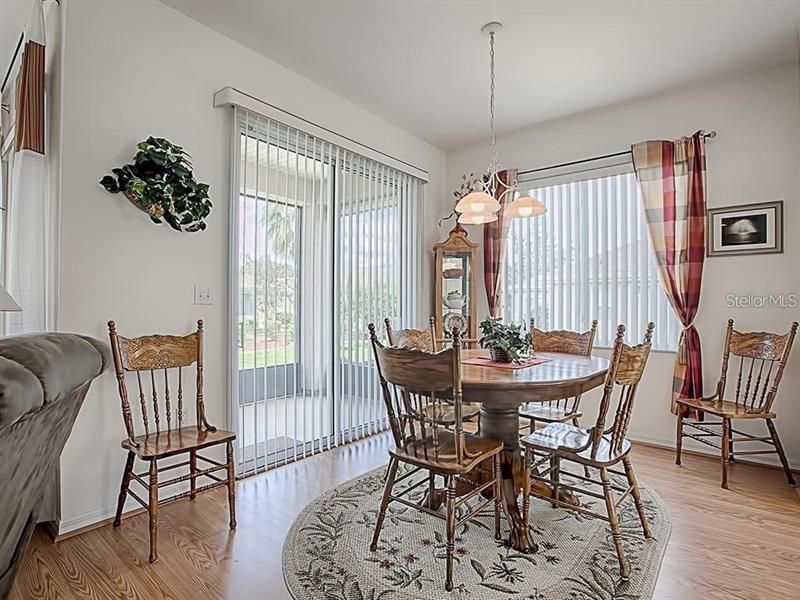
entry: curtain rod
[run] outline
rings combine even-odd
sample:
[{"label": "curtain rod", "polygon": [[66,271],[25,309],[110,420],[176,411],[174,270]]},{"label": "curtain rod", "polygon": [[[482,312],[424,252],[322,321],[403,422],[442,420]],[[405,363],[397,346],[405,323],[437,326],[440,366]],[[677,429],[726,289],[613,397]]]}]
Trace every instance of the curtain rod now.
[{"label": "curtain rod", "polygon": [[[15,64],[19,51],[22,46],[22,43],[24,39],[24,32],[25,31],[21,32],[15,49],[11,60],[9,64],[2,83],[0,87],[0,95],[4,92],[14,64]],[[54,0],[56,4],[60,5],[60,0]],[[41,0],[43,4],[46,0]]]},{"label": "curtain rod", "polygon": [[[522,171],[518,171],[518,175],[526,175],[554,169],[567,167],[600,160],[624,156],[633,154],[631,150],[630,150],[602,155],[584,159],[562,163],[534,169],[530,169]],[[704,133],[703,136],[706,139],[713,139],[717,136],[717,132],[712,130]]]}]

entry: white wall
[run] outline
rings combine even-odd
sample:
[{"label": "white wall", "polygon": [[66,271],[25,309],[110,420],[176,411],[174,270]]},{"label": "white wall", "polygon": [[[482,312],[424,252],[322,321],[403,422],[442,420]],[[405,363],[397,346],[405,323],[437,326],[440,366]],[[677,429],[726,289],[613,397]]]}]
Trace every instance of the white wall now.
[{"label": "white wall", "polygon": [[[738,330],[787,331],[792,320],[800,320],[800,308],[782,309],[728,308],[726,294],[800,293],[800,247],[793,229],[800,218],[800,204],[797,197],[800,178],[800,87],[797,64],[707,83],[689,89],[574,115],[502,136],[498,141],[503,165],[524,170],[626,150],[631,144],[649,139],[673,139],[700,129],[717,129],[719,136],[707,144],[708,205],[712,207],[784,199],[785,253],[777,255],[707,258],[705,265],[701,302],[696,321],[702,339],[706,390],[710,393],[718,377],[726,319],[734,317]],[[675,419],[668,411],[674,353],[654,353],[639,394],[631,429],[632,436],[643,441],[674,444]],[[792,464],[800,465],[800,343],[796,347],[788,365],[776,404],[778,429]],[[482,172],[488,158],[487,145],[483,142],[447,152],[447,183],[456,184],[464,172]],[[583,403],[590,419],[595,417],[592,396]],[[471,226],[470,237],[481,239],[481,229]],[[442,213],[451,208],[449,199],[442,203]],[[631,332],[632,338],[639,339],[643,332]],[[481,313],[486,314],[485,294]],[[705,446],[686,445],[704,451]],[[502,99],[498,110],[502,119]]]},{"label": "white wall", "polygon": [[[224,86],[233,86],[326,127],[430,171],[425,222],[434,222],[442,192],[444,156],[440,151],[324,89],[153,0],[125,0],[119,1],[61,0],[66,19],[63,107],[63,148],[60,328],[107,339],[106,320],[115,319],[123,335],[165,331],[189,332],[198,317],[206,321],[206,401],[211,423],[226,425],[226,294],[228,259],[228,187],[231,111],[212,107],[212,94]],[[113,515],[125,454],[119,447],[124,431],[113,374],[107,373],[94,384],[62,457],[62,531],[68,531]],[[192,156],[197,178],[210,184],[214,207],[205,233],[179,234],[164,226],[156,226],[122,197],[108,194],[96,182],[111,169],[132,159],[135,144],[149,135],[161,135],[185,147]],[[193,306],[193,285],[210,285],[217,298],[213,306]],[[431,226],[425,237],[426,246],[432,245],[437,235]]]}]

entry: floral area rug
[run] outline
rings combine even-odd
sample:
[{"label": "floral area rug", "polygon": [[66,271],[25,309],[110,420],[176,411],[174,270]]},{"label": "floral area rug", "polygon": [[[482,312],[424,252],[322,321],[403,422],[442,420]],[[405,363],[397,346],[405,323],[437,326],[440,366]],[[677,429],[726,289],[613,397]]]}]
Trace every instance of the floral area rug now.
[{"label": "floral area rug", "polygon": [[[443,600],[648,600],[653,592],[671,528],[670,518],[661,497],[639,482],[654,539],[645,541],[632,498],[627,498],[620,507],[625,552],[632,574],[627,582],[620,581],[618,564],[608,523],[532,498],[529,526],[540,549],[535,554],[522,554],[494,539],[492,511],[488,511],[456,530],[453,592],[444,590],[445,566],[445,522],[397,503],[390,504],[376,552],[368,550],[382,494],[384,467],[328,491],[308,505],[294,523],[283,547],[283,570],[288,588],[295,600]],[[586,496],[583,505],[596,512],[604,513],[603,502]],[[509,535],[503,518],[504,540]],[[422,499],[423,490],[415,498]]]}]

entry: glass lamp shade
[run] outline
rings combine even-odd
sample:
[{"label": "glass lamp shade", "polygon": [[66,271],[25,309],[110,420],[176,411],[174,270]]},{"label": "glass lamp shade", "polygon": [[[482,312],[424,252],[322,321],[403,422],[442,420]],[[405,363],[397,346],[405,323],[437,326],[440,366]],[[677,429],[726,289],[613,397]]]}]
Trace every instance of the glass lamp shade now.
[{"label": "glass lamp shade", "polygon": [[499,202],[489,194],[484,192],[471,192],[459,201],[455,207],[455,211],[463,215],[477,214],[486,215],[496,213],[500,208]]},{"label": "glass lamp shade", "polygon": [[493,222],[498,220],[498,217],[496,213],[473,213],[471,214],[461,214],[458,219],[458,223],[477,225]]},{"label": "glass lamp shade", "polygon": [[540,200],[525,196],[516,199],[507,206],[504,211],[504,217],[509,218],[525,218],[538,216],[548,212],[546,207]]},{"label": "glass lamp shade", "polygon": [[14,299],[11,296],[4,288],[5,287],[0,286],[0,311],[21,311],[21,309]]}]

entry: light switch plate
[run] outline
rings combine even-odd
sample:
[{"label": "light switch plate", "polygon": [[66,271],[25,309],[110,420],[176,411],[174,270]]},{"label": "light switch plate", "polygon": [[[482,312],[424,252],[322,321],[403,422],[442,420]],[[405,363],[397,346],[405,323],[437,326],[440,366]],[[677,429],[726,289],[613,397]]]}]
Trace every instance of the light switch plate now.
[{"label": "light switch plate", "polygon": [[194,305],[213,305],[213,296],[211,288],[207,286],[195,285],[194,290]]}]

